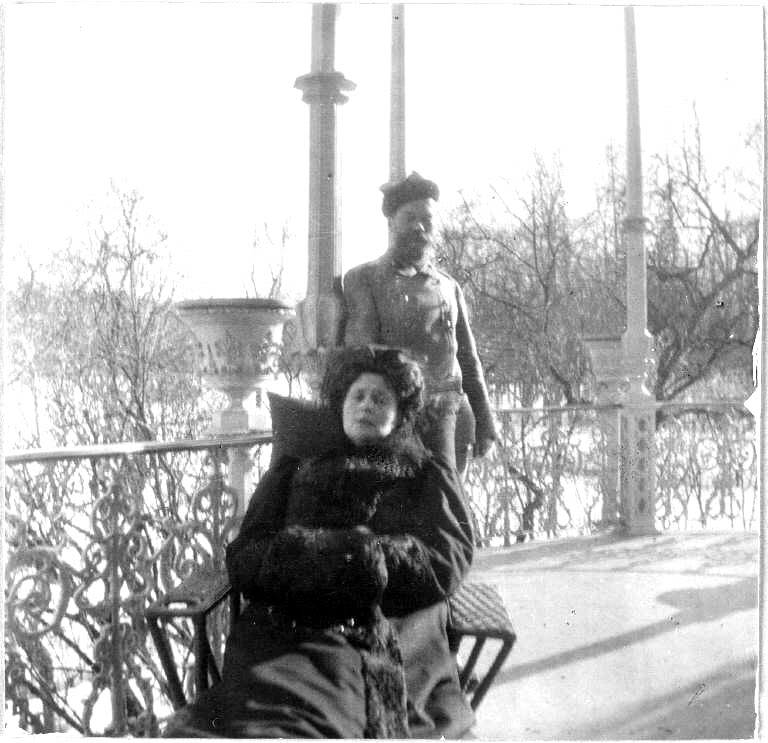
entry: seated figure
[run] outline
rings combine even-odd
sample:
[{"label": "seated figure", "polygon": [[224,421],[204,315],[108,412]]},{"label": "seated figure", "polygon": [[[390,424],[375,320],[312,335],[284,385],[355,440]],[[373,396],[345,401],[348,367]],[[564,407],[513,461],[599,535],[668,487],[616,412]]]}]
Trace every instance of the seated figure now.
[{"label": "seated figure", "polygon": [[456,468],[424,448],[412,427],[422,404],[423,382],[419,366],[399,351],[361,348],[344,350],[329,366],[322,387],[330,428],[338,430],[335,443],[319,456],[284,456],[274,462],[254,492],[238,536],[227,548],[227,568],[232,585],[249,601],[227,640],[221,681],[174,715],[165,731],[165,737],[346,738],[459,737],[473,725],[474,716],[459,687],[456,665],[446,634],[446,598],[456,591],[473,558],[473,536]]}]

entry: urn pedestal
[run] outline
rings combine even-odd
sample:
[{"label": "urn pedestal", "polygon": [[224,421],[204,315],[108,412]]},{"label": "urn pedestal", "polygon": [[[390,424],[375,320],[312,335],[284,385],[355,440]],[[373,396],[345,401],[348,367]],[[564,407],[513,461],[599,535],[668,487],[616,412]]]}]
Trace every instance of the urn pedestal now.
[{"label": "urn pedestal", "polygon": [[[277,372],[283,325],[294,314],[291,306],[276,300],[240,298],[236,299],[203,299],[178,302],[175,307],[183,321],[190,327],[197,340],[197,361],[205,383],[211,387],[228,395],[230,402],[228,407],[214,413],[212,425],[207,434],[213,436],[240,433],[256,430],[267,431],[271,429],[271,420],[264,401],[265,387]],[[231,448],[229,452],[229,484],[238,491],[236,515],[240,516],[244,513],[247,495],[252,491],[251,474],[252,464],[247,448]],[[256,391],[256,407],[251,416],[244,406],[243,400]]]}]

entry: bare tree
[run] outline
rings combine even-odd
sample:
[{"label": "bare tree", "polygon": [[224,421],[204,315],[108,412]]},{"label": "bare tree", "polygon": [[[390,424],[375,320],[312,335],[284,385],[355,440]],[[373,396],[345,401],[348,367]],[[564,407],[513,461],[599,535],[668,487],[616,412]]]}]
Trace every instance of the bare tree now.
[{"label": "bare tree", "polygon": [[251,271],[250,279],[255,296],[278,299],[284,297],[284,284],[287,252],[292,236],[288,224],[284,223],[279,230],[279,236],[275,239],[274,231],[266,221],[255,232],[253,241],[254,259],[254,265]]},{"label": "bare tree", "polygon": [[528,194],[513,199],[493,188],[492,197],[502,210],[503,221],[485,222],[478,216],[478,204],[467,200],[448,218],[439,235],[438,255],[443,264],[460,282],[466,294],[487,375],[493,385],[511,389],[524,405],[542,397],[555,404],[565,401],[572,404],[580,399],[580,383],[585,372],[585,359],[577,338],[582,325],[579,314],[574,311],[576,298],[584,293],[580,290],[583,274],[572,238],[573,230],[565,212],[565,199],[557,162],[549,167],[540,159],[530,181]]},{"label": "bare tree", "polygon": [[695,391],[702,383],[730,370],[741,370],[743,390],[748,389],[752,347],[757,329],[757,264],[759,191],[751,190],[748,182],[741,181],[746,199],[740,199],[740,210],[734,214],[723,199],[718,205],[716,192],[723,182],[710,182],[703,158],[700,139],[696,131],[693,143],[683,148],[676,157],[657,158],[651,200],[649,263],[649,328],[655,339],[657,365],[653,391],[658,400],[678,399]]},{"label": "bare tree", "polygon": [[[18,447],[48,447],[199,436],[215,398],[202,392],[199,377],[191,373],[193,340],[172,309],[172,295],[163,256],[165,236],[145,213],[140,195],[113,189],[108,205],[76,250],[71,246],[55,256],[47,268],[31,269],[7,295],[10,358],[13,363],[7,392],[34,412],[26,427],[8,431]],[[101,581],[94,553],[103,561],[105,551],[89,521],[105,491],[105,471],[94,459],[88,466],[65,461],[12,468],[5,490],[11,582],[28,570],[47,576],[60,594],[62,613],[56,617],[51,604],[38,609],[50,628],[43,634],[9,630],[6,635],[8,659],[17,658],[18,683],[42,701],[45,714],[39,732],[51,732],[62,722],[77,730],[89,732],[83,709],[75,709],[67,691],[83,678],[96,674],[100,666],[93,644],[104,628],[105,618],[99,607],[89,609],[69,601],[76,587]],[[113,463],[124,485],[123,500],[143,504],[142,538],[152,553],[165,540],[164,519],[186,512],[196,488],[185,455],[168,454]],[[127,689],[126,714],[134,720],[150,702]],[[146,639],[141,619],[142,603],[135,601],[129,618],[140,638]],[[138,648],[158,684],[164,678],[145,649]],[[138,591],[142,576],[124,575],[125,590]]]},{"label": "bare tree", "polygon": [[[523,196],[512,196],[490,187],[486,201],[494,204],[493,216],[482,199],[466,200],[446,219],[439,236],[438,255],[446,269],[461,283],[466,295],[479,348],[489,381],[494,390],[510,392],[514,402],[520,406],[582,404],[590,365],[580,339],[585,334],[621,335],[626,326],[625,288],[626,278],[623,226],[625,189],[617,151],[608,149],[608,175],[598,193],[594,211],[578,219],[567,216],[558,163],[546,164],[539,159]],[[657,400],[669,401],[710,394],[743,399],[751,384],[751,350],[757,327],[757,287],[756,264],[760,199],[759,178],[750,173],[729,172],[711,180],[707,174],[698,131],[677,155],[654,159],[646,177],[648,272],[648,319],[658,361],[650,383]],[[497,480],[509,483],[479,517],[495,530],[499,513],[507,522],[518,491],[520,529],[530,531],[536,511],[546,510],[545,524],[556,524],[556,482],[543,479],[545,474],[559,472],[570,443],[563,429],[541,422],[551,450],[542,456],[549,464],[536,477],[517,456],[522,443],[509,443],[507,461],[492,463]],[[752,132],[746,144],[755,149],[761,140]],[[677,411],[658,414],[657,426]],[[522,428],[530,422],[521,417]]]}]

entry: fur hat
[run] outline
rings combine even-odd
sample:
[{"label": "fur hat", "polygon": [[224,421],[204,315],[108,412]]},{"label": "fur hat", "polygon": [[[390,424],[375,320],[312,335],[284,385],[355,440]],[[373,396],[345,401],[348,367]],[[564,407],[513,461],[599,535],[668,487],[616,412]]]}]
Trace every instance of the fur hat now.
[{"label": "fur hat", "polygon": [[382,210],[387,219],[393,217],[400,206],[411,201],[429,198],[439,200],[439,189],[435,182],[426,179],[414,171],[406,178],[398,182],[386,184],[380,188],[384,194]]}]

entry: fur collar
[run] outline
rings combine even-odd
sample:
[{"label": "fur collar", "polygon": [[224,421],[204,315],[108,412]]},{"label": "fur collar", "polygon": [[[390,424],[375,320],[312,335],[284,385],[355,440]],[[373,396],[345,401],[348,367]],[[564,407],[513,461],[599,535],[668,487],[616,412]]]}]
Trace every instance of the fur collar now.
[{"label": "fur collar", "polygon": [[286,515],[287,523],[319,528],[349,528],[368,525],[375,513],[380,501],[399,481],[416,479],[421,469],[408,452],[398,452],[386,451],[379,447],[350,448],[345,451],[336,450],[302,462],[292,479],[288,511]]}]

